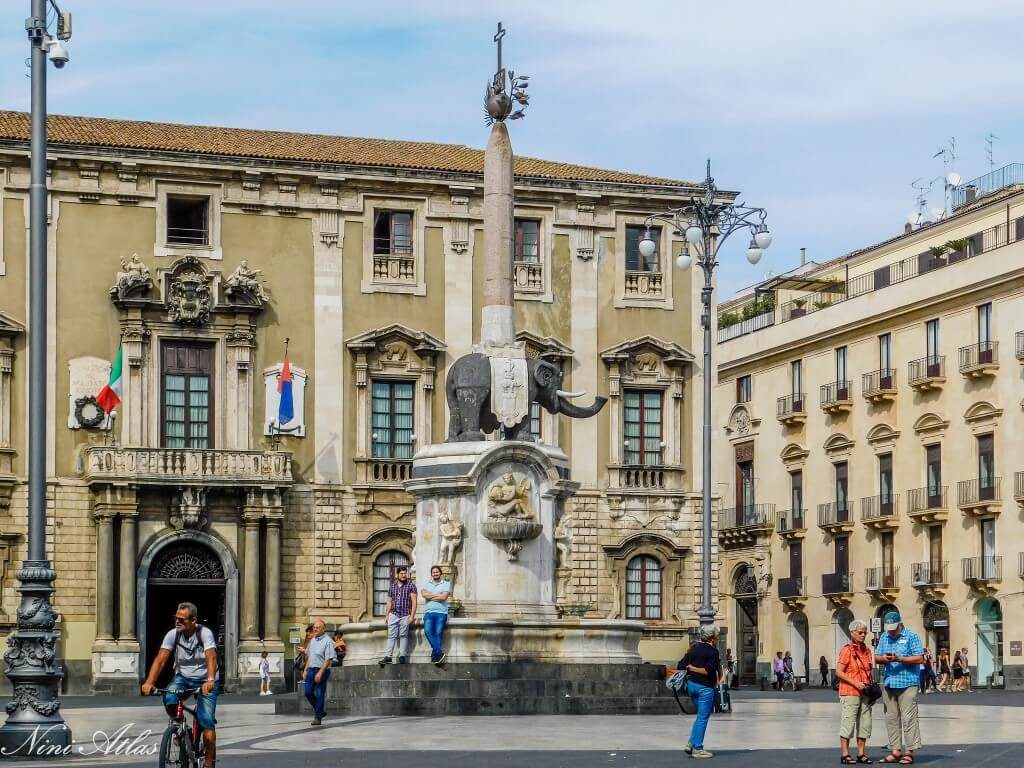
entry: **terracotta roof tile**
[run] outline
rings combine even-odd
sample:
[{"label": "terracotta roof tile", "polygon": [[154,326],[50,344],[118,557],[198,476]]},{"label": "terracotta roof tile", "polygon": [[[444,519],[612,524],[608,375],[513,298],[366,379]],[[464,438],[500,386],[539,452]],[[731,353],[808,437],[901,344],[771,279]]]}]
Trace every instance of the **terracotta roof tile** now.
[{"label": "terracotta roof tile", "polygon": [[[295,133],[289,132],[134,121],[88,117],[50,115],[48,121],[49,141],[55,144],[135,149],[291,161],[473,173],[482,174],[483,151],[462,145]],[[693,186],[690,182],[516,156],[515,173],[520,177],[664,186]],[[28,141],[30,132],[29,113],[0,110],[0,140]]]}]

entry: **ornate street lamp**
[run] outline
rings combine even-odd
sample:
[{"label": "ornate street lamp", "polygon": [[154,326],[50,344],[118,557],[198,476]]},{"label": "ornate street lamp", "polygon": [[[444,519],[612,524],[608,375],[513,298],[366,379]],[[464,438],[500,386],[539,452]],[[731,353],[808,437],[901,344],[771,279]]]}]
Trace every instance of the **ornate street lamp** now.
[{"label": "ornate street lamp", "polygon": [[[31,49],[30,241],[29,258],[30,287],[28,337],[29,341],[28,488],[28,554],[17,574],[20,584],[21,601],[17,611],[17,629],[8,639],[4,659],[14,698],[5,706],[9,717],[0,730],[0,756],[66,756],[72,735],[59,713],[59,685],[64,674],[56,654],[56,615],[50,603],[55,573],[46,557],[45,541],[46,485],[47,300],[46,65],[47,54],[57,69],[65,67],[70,57],[62,42],[71,38],[71,15],[62,13],[54,0],[31,0],[32,15],[25,21]],[[56,35],[51,37],[47,24],[47,11],[52,5],[57,23]]]},{"label": "ornate street lamp", "polygon": [[638,246],[641,255],[647,258],[656,253],[657,245],[651,235],[651,225],[656,221],[664,222],[686,238],[675,264],[681,269],[688,269],[694,261],[691,250],[696,251],[696,261],[703,271],[704,283],[701,293],[703,311],[701,317],[704,344],[703,443],[703,513],[702,600],[698,615],[701,626],[713,623],[715,614],[711,594],[712,548],[711,500],[711,428],[712,369],[711,312],[714,269],[717,265],[717,254],[721,243],[736,231],[749,231],[751,238],[745,255],[750,264],[756,264],[773,240],[765,222],[767,214],[764,209],[718,200],[718,190],[711,175],[711,163],[709,158],[702,196],[681,207],[648,216],[646,220],[647,229]]}]

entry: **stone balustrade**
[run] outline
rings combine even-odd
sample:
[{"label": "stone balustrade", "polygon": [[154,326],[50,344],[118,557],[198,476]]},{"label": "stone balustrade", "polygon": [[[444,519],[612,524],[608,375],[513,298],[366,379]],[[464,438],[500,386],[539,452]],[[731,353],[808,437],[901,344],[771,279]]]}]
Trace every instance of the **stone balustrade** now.
[{"label": "stone balustrade", "polygon": [[155,485],[181,483],[234,486],[239,485],[286,485],[292,482],[291,453],[286,451],[201,450],[195,449],[142,448],[103,446],[93,446],[86,449],[84,475],[87,482],[129,482]]}]

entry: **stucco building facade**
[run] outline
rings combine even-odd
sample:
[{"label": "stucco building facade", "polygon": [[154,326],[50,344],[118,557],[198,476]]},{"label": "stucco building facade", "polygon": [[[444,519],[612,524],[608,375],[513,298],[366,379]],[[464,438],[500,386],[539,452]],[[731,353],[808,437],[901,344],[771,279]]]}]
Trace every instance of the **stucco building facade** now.
[{"label": "stucco building facade", "polygon": [[877,620],[893,605],[930,648],[968,649],[976,685],[1024,687],[1021,629],[1024,624],[1022,532],[1024,429],[1024,280],[1024,190],[996,173],[964,186],[960,204],[943,220],[906,230],[903,235],[824,264],[809,263],[759,285],[720,307],[716,394],[717,468],[723,491],[718,526],[721,550],[721,605],[743,677],[753,680],[765,674],[776,651],[792,651],[798,675],[816,678],[819,659],[824,655],[833,669],[851,619]]},{"label": "stucco building facade", "polygon": [[[447,436],[444,369],[473,346],[481,322],[482,152],[468,147],[51,116],[49,130],[49,223],[48,552],[58,572],[55,599],[69,691],[131,690],[152,658],[179,599],[191,599],[217,634],[228,685],[249,684],[263,649],[280,677],[292,653],[293,630],[316,616],[338,624],[378,616],[391,568],[411,558],[415,523],[412,498],[402,489],[416,449]],[[641,652],[650,660],[677,659],[700,596],[700,488],[693,485],[699,431],[692,428],[702,374],[690,354],[700,298],[689,274],[671,272],[682,238],[659,229],[659,255],[644,260],[636,249],[644,213],[680,204],[695,188],[685,182],[521,158],[516,163],[516,322],[529,353],[562,365],[567,388],[610,398],[594,420],[534,413],[531,431],[568,452],[580,490],[567,509],[572,568],[557,587],[566,614],[641,619],[648,625]],[[0,630],[12,627],[17,596],[13,574],[25,554],[26,500],[28,116],[6,111],[0,114],[2,195],[0,301]],[[120,343],[125,395],[112,422],[90,400],[102,388]],[[295,417],[278,425],[277,385],[286,343],[294,377]]]}]

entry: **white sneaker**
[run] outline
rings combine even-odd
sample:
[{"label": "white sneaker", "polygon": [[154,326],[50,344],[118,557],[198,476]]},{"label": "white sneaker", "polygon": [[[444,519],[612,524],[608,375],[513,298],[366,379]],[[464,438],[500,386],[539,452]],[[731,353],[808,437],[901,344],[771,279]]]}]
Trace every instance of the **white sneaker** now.
[{"label": "white sneaker", "polygon": [[711,758],[714,756],[713,753],[704,749],[694,749],[690,754],[691,758],[698,759],[702,759]]}]

